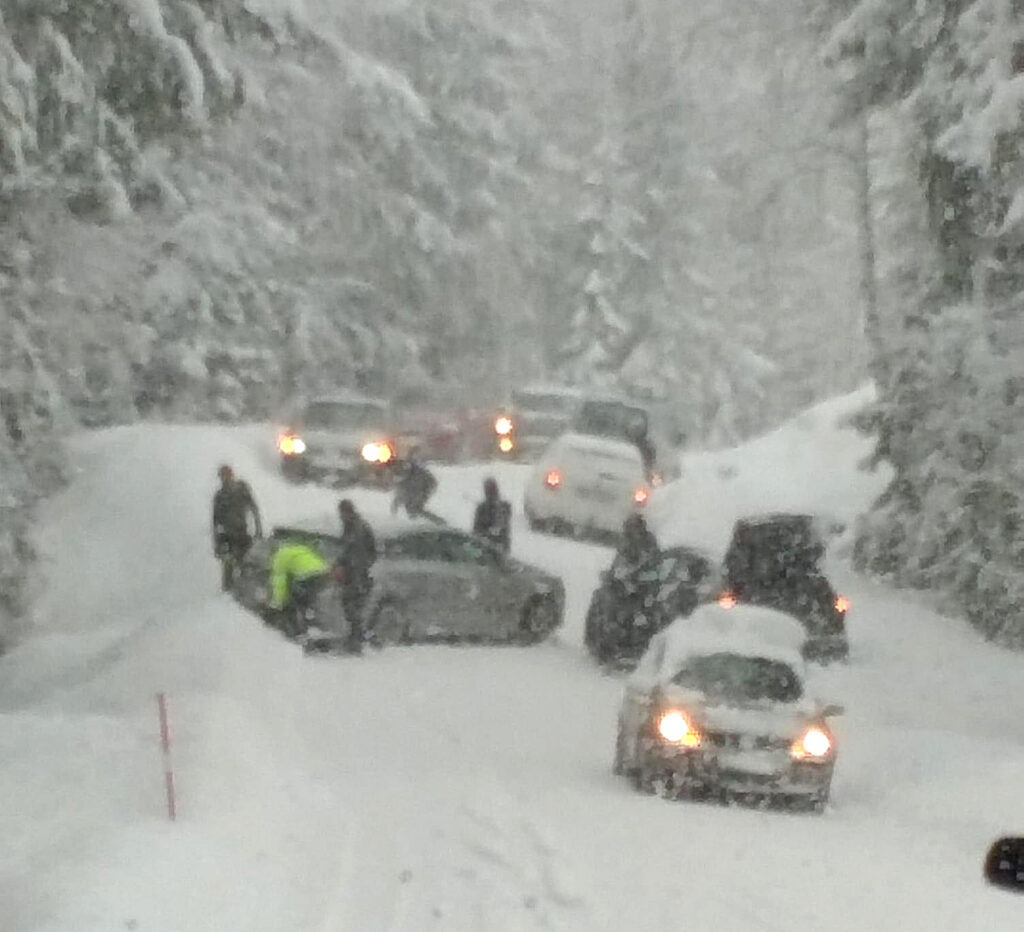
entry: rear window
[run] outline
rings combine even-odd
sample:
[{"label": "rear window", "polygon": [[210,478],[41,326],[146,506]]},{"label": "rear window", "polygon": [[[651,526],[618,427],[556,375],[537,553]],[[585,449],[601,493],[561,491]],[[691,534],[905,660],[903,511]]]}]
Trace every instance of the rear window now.
[{"label": "rear window", "polygon": [[816,568],[824,552],[824,546],[809,517],[795,516],[790,518],[754,523],[741,522],[736,528],[726,558],[727,569],[732,577],[742,579],[772,579],[787,575],[788,571]]},{"label": "rear window", "polygon": [[581,407],[574,423],[574,429],[581,433],[611,437],[635,443],[647,437],[649,428],[647,412],[642,408],[618,402],[587,401]]},{"label": "rear window", "polygon": [[553,393],[513,392],[512,401],[515,409],[550,414],[557,414],[570,415],[578,408],[578,400],[570,396]]},{"label": "rear window", "polygon": [[638,467],[641,461],[639,453],[635,448],[623,447],[612,447],[603,449],[599,447],[578,446],[570,444],[566,446],[566,452],[573,459],[598,465],[603,464]]},{"label": "rear window", "polygon": [[376,427],[381,425],[387,415],[384,406],[370,403],[350,402],[333,402],[319,401],[310,403],[306,408],[303,418],[303,425],[310,428]]},{"label": "rear window", "polygon": [[673,678],[675,685],[698,691],[713,700],[734,701],[760,701],[793,702],[800,699],[803,691],[799,676],[787,663],[766,658],[728,653],[718,653],[690,658]]}]

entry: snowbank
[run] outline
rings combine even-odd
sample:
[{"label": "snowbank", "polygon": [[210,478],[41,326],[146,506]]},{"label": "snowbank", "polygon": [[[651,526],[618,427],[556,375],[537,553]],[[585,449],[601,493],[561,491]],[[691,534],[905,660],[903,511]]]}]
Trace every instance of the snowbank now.
[{"label": "snowbank", "polygon": [[889,478],[884,469],[876,472],[863,471],[860,466],[872,451],[872,439],[854,430],[849,419],[873,399],[874,389],[870,386],[812,407],[772,432],[726,451],[698,452],[683,455],[683,477],[656,491],[649,504],[649,522],[663,546],[690,544],[702,546],[722,554],[735,521],[742,516],[781,511],[815,514],[848,526],[882,490]]}]

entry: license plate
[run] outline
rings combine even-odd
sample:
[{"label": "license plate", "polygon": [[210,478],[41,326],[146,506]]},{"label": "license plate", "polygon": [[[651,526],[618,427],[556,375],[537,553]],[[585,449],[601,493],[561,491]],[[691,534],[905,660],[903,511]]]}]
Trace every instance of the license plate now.
[{"label": "license plate", "polygon": [[601,487],[580,487],[578,490],[579,497],[586,499],[612,503],[615,499],[615,494]]}]

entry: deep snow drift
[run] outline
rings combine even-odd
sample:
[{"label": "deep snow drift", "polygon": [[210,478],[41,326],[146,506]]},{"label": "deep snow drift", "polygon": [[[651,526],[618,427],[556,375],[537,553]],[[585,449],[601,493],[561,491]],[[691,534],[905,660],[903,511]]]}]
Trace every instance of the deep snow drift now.
[{"label": "deep snow drift", "polygon": [[[515,555],[559,570],[568,589],[567,624],[551,642],[534,648],[395,648],[361,658],[307,657],[220,594],[209,549],[208,508],[217,463],[228,460],[253,484],[269,524],[330,510],[338,493],[286,484],[275,475],[269,428],[141,427],[81,436],[76,445],[81,470],[71,488],[47,507],[40,535],[48,579],[31,636],[0,662],[0,928],[7,932],[54,930],[358,930],[563,930],[1019,929],[1022,901],[982,885],[980,860],[994,835],[1024,827],[1019,801],[1024,739],[1018,700],[1022,658],[982,643],[961,621],[936,617],[922,599],[880,588],[835,567],[838,586],[852,598],[850,666],[818,672],[814,692],[844,705],[832,809],[820,818],[640,798],[609,772],[621,679],[601,674],[581,650],[582,615],[597,573],[611,558],[606,548],[531,534],[517,517]],[[812,508],[849,521],[882,480],[855,472],[865,441],[835,424],[859,399],[839,399],[740,449],[685,457],[685,477],[651,502],[660,535],[721,547],[735,514],[785,507]],[[437,507],[448,519],[466,526],[486,467],[443,469]],[[169,694],[180,819],[166,822],[154,693]],[[520,497],[523,467],[496,470],[506,494]],[[387,505],[378,492],[353,495],[371,515]]]}]

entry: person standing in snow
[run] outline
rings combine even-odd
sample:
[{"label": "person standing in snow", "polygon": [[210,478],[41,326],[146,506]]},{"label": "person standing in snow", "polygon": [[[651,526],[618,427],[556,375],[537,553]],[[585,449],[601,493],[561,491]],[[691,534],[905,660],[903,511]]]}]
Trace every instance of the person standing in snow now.
[{"label": "person standing in snow", "polygon": [[505,554],[510,553],[511,505],[500,498],[498,485],[494,477],[488,477],[483,482],[484,499],[476,507],[473,524],[473,533],[483,538]]},{"label": "person standing in snow", "polygon": [[358,512],[350,499],[344,499],[339,502],[338,511],[342,525],[341,546],[335,569],[340,579],[343,610],[349,627],[349,632],[345,648],[352,653],[361,653],[363,646],[366,603],[371,592],[373,583],[370,572],[377,558],[376,542],[371,528]]},{"label": "person standing in snow", "polygon": [[656,537],[649,529],[643,516],[638,513],[632,513],[624,522],[619,546],[615,558],[615,563],[626,569],[632,570],[648,561],[659,553],[659,547]]},{"label": "person standing in snow", "polygon": [[257,538],[262,537],[262,526],[260,513],[249,485],[244,481],[236,477],[231,466],[223,465],[217,470],[221,485],[214,496],[212,511],[213,552],[222,564],[222,589],[229,590],[233,582],[235,569],[250,548],[253,538],[249,528],[249,514],[253,519],[253,532]]}]

